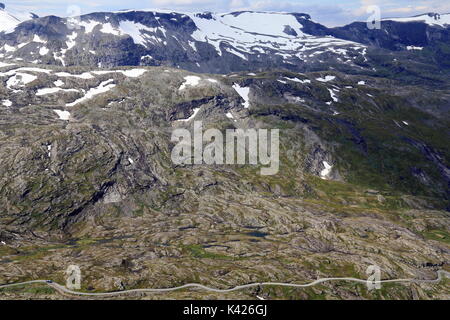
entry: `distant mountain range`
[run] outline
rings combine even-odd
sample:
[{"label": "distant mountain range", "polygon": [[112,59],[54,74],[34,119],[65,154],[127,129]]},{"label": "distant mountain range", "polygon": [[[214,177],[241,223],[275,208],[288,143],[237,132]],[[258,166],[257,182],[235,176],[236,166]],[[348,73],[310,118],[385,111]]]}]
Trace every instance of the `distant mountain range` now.
[{"label": "distant mountain range", "polygon": [[154,11],[135,11],[103,12],[87,14],[74,21],[54,16],[36,17],[23,21],[0,9],[2,25],[0,36],[0,58],[43,64],[70,66],[78,65],[83,66],[108,67],[128,65],[156,66],[163,65],[177,67],[195,72],[226,73],[236,71],[281,68],[296,71],[313,71],[331,67],[341,71],[372,70],[378,66],[368,55],[375,50],[404,51],[406,59],[421,60],[423,48],[427,52],[423,62],[440,65],[446,63],[447,45],[450,35],[450,15],[427,14],[418,17],[383,20],[381,30],[369,30],[365,22],[356,22],[343,27],[329,28],[313,21],[309,15],[300,13],[238,12],[224,14],[204,13],[180,13],[162,10]]}]

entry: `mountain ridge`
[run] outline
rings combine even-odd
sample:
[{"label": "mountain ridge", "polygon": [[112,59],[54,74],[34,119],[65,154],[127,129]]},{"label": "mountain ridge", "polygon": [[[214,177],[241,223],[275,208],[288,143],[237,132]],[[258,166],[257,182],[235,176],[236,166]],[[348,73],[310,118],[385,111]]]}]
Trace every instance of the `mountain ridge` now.
[{"label": "mountain ridge", "polygon": [[[343,27],[329,28],[313,21],[308,14],[245,11],[217,14],[209,12],[199,13],[180,13],[164,10],[152,11],[126,10],[113,12],[95,12],[81,16],[76,27],[72,28],[68,19],[55,16],[49,16],[21,22],[12,32],[0,32],[0,58],[24,61],[39,64],[82,65],[97,67],[111,67],[124,65],[173,66],[196,72],[227,73],[237,71],[281,68],[296,71],[309,71],[334,67],[343,71],[347,69],[362,69],[369,70],[377,67],[367,59],[367,50],[412,51],[407,48],[430,48],[435,63],[439,65],[439,54],[445,54],[445,50],[435,53],[435,47],[450,36],[449,30],[431,25],[388,21],[381,23],[385,29],[370,31],[365,24],[356,22]],[[420,58],[416,51],[407,56],[415,60]],[[38,42],[33,41],[36,35],[40,37]]]}]

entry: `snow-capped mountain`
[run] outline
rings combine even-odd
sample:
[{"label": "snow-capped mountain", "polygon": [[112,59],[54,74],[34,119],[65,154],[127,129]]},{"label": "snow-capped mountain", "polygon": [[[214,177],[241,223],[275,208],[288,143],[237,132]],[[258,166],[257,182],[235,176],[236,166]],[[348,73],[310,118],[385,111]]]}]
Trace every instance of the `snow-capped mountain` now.
[{"label": "snow-capped mountain", "polygon": [[436,13],[427,13],[429,14],[425,14],[411,17],[401,18],[387,18],[383,20],[385,21],[406,22],[422,22],[428,24],[428,25],[445,27],[450,26],[450,14],[443,14],[443,15]]},{"label": "snow-capped mountain", "polygon": [[38,64],[81,65],[100,67],[110,67],[122,65],[173,66],[197,72],[226,73],[234,71],[279,68],[301,71],[331,68],[346,70],[374,69],[375,65],[371,63],[368,51],[375,47],[392,50],[406,50],[431,45],[434,40],[445,40],[449,35],[448,28],[444,28],[447,15],[429,17],[440,23],[436,25],[428,21],[411,27],[411,22],[383,21],[382,30],[369,30],[365,23],[356,23],[340,28],[328,28],[313,21],[309,15],[300,13],[240,12],[222,14],[206,13],[182,13],[160,10],[125,11],[92,13],[76,19],[51,16],[26,21],[0,33],[0,58],[21,60]]},{"label": "snow-capped mountain", "polygon": [[18,12],[14,12],[7,10],[6,11],[6,6],[2,3],[0,3],[0,32],[8,32],[13,31],[16,26],[22,22],[30,19],[37,18],[36,14],[30,13]]},{"label": "snow-capped mountain", "polygon": [[78,22],[56,17],[47,17],[26,22],[20,25],[13,31],[4,32],[0,38],[0,52],[6,58],[22,59],[29,62],[58,64],[66,66],[73,65],[111,66],[120,65],[157,65],[166,64],[196,71],[221,72],[235,71],[250,68],[255,69],[269,67],[294,67],[298,65],[319,60],[320,56],[325,53],[334,58],[352,65],[356,57],[364,56],[366,49],[364,45],[326,35],[316,35],[303,29],[305,23],[312,23],[309,16],[301,14],[243,12],[224,14],[203,13],[199,14],[158,11],[125,11],[110,13],[95,13],[82,16]]}]

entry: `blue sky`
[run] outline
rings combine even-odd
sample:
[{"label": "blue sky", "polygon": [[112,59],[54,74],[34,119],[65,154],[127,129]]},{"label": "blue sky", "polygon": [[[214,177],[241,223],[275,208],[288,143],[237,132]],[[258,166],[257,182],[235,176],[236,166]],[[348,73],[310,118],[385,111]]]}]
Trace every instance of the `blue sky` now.
[{"label": "blue sky", "polygon": [[12,1],[0,0],[6,4],[7,8],[18,11],[31,11],[41,16],[52,14],[63,16],[69,15],[69,8],[76,6],[80,8],[82,14],[98,11],[110,11],[126,9],[161,8],[192,12],[201,11],[226,12],[244,10],[278,11],[301,12],[310,14],[314,20],[329,26],[342,25],[357,20],[365,21],[370,14],[366,13],[367,6],[378,5],[381,10],[382,17],[398,17],[409,16],[429,12],[450,13],[450,1],[440,0],[343,0],[311,0],[307,1],[301,0],[146,0],[142,1],[132,0],[125,1],[121,0],[74,0],[70,1],[52,0],[24,0]]}]

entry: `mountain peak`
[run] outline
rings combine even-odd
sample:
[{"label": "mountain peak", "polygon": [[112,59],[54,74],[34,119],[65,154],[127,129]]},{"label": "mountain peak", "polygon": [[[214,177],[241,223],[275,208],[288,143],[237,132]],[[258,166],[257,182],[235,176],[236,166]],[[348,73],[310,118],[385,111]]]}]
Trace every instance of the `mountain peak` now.
[{"label": "mountain peak", "polygon": [[431,12],[429,13],[425,13],[423,14],[410,17],[396,18],[387,18],[382,20],[386,20],[398,22],[423,22],[429,25],[438,25],[442,27],[449,26],[450,24],[450,14],[443,14]]}]

